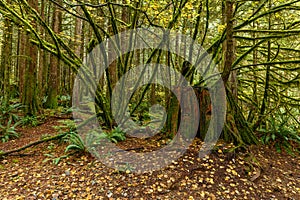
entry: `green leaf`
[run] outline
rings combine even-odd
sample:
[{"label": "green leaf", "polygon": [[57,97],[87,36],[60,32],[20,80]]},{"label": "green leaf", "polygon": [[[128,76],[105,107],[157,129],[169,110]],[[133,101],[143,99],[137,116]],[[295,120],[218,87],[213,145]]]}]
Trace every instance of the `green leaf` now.
[{"label": "green leaf", "polygon": [[269,142],[270,138],[270,137],[271,136],[267,135],[265,140],[266,144]]},{"label": "green leaf", "polygon": [[67,146],[65,150],[65,152],[67,152],[71,150],[82,150],[83,152],[84,148],[82,148],[82,147],[75,144],[71,144]]},{"label": "green leaf", "polygon": [[273,133],[271,136],[272,140],[275,141],[276,137],[277,136]]},{"label": "green leaf", "polygon": [[61,159],[61,157],[59,157],[54,159],[53,158],[53,163],[56,165],[58,165]]},{"label": "green leaf", "polygon": [[280,153],[282,152],[279,144],[277,143],[276,142],[275,147],[277,152]]}]

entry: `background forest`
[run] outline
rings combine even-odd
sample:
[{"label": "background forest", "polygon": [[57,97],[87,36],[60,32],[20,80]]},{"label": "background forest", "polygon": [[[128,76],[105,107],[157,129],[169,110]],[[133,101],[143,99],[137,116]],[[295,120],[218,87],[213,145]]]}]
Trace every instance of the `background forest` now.
[{"label": "background forest", "polygon": [[[92,50],[104,40],[123,31],[133,29],[154,27],[164,30],[173,30],[189,36],[203,46],[218,66],[226,89],[227,110],[225,124],[220,140],[245,148],[251,145],[269,145],[279,152],[286,152],[291,155],[299,156],[300,128],[300,0],[215,0],[180,0],[157,1],[147,0],[113,0],[0,0],[0,138],[5,142],[21,137],[17,127],[37,126],[49,117],[58,117],[72,114],[72,102],[85,107],[89,107],[84,98],[73,99],[73,95],[78,93],[81,86],[77,85],[78,91],[73,88],[75,79],[79,69],[90,70],[84,63]],[[129,70],[142,63],[157,62],[173,68],[184,76],[191,83],[199,98],[201,119],[197,137],[204,139],[211,112],[209,96],[202,78],[194,74],[195,68],[180,57],[173,54],[154,49],[126,53],[112,63],[99,83],[94,107],[99,121],[107,132],[106,137],[115,142],[126,140],[126,134],[117,128],[110,106],[112,90],[123,75]],[[162,132],[163,137],[172,139],[178,128],[179,107],[174,95],[164,87],[154,84],[149,84],[140,88],[132,97],[129,105],[132,119],[143,125],[150,122],[149,107],[158,103],[168,111],[166,123]],[[67,124],[67,137],[70,144],[67,149],[86,150],[73,125]],[[44,138],[43,142],[65,137],[65,132],[58,135]],[[13,153],[3,149],[0,156]],[[25,148],[35,145],[27,141]],[[177,48],[185,45],[185,41],[181,41]],[[117,47],[108,47],[107,56],[109,60],[109,50]]]},{"label": "background forest", "polygon": [[[299,52],[299,1],[219,1],[129,1],[111,2],[91,1],[87,2],[75,1],[1,1],[1,52],[0,85],[2,93],[1,104],[22,103],[25,116],[34,117],[42,113],[44,108],[56,109],[60,106],[71,106],[72,91],[77,71],[82,65],[88,53],[99,43],[111,36],[128,29],[152,26],[179,31],[190,36],[201,44],[219,65],[222,77],[233,100],[229,102],[229,110],[223,136],[226,140],[238,143],[257,143],[259,138],[266,143],[279,140],[278,144],[290,147],[290,142],[299,140]],[[145,62],[152,56],[150,51],[136,52],[127,57],[126,65],[117,61],[111,64],[104,78],[106,90],[109,95],[100,94],[102,100],[110,102],[111,89],[120,77],[137,62]],[[131,103],[136,106],[134,115],[146,115],[147,102],[153,103],[159,100],[159,96],[164,89],[158,86],[152,85],[142,89],[144,94],[135,95]],[[201,85],[201,80],[195,76],[191,76],[193,70],[191,66],[187,66],[189,73],[183,72],[183,60],[173,55],[160,54],[160,63],[166,63],[185,75],[195,87]],[[98,102],[100,112],[104,113],[103,120],[107,127],[112,127],[113,121],[109,107],[102,102]],[[162,100],[162,104],[167,108],[171,105],[167,100]],[[255,137],[252,131],[256,131]],[[5,133],[0,136],[4,137]]]}]

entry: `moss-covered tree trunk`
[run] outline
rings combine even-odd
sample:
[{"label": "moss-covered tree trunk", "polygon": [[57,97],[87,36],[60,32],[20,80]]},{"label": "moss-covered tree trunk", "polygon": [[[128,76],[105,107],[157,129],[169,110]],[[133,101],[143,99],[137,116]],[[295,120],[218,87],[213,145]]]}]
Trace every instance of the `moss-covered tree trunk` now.
[{"label": "moss-covered tree trunk", "polygon": [[[179,103],[180,99],[176,99],[178,98],[173,94],[171,94],[171,98],[170,103],[168,107],[167,124],[167,131],[172,134],[176,134],[177,133],[179,124],[178,121],[180,117],[179,114],[180,116],[179,108],[180,110]],[[179,88],[175,88],[173,91],[179,96],[180,96],[180,90]]]},{"label": "moss-covered tree trunk", "polygon": [[224,130],[224,134],[225,140],[232,142],[236,144],[258,144],[259,142],[257,138],[247,122],[240,108],[237,103],[235,98],[231,92],[231,91],[227,89],[226,91],[228,102],[229,110],[227,114],[227,119],[226,124]]},{"label": "moss-covered tree trunk", "polygon": [[[177,87],[179,88],[175,88],[174,92],[177,96],[173,94],[171,98],[169,107],[168,111],[167,122],[167,130],[171,133],[176,134],[179,128],[181,119],[185,121],[185,122],[189,122],[187,127],[183,127],[187,134],[193,134],[194,129],[198,130],[196,136],[201,139],[205,138],[209,123],[210,123],[211,111],[211,106],[210,95],[207,89],[203,88],[193,88],[198,101],[196,105],[194,100],[193,102],[192,96],[185,96],[185,100],[181,101],[181,97],[182,99],[184,95],[187,95],[187,91],[190,88],[183,88]],[[181,110],[184,110],[188,115],[181,117]],[[189,138],[191,138],[191,135],[185,135]],[[179,104],[180,100],[181,104]],[[190,110],[195,109],[197,110]]]},{"label": "moss-covered tree trunk", "polygon": [[12,41],[13,27],[10,20],[5,18],[4,23],[3,40],[2,44],[1,55],[0,74],[0,89],[3,93],[1,96],[3,95],[5,101],[9,100],[10,92],[10,73],[12,54]]},{"label": "moss-covered tree trunk", "polygon": [[[39,107],[37,95],[37,63],[38,47],[29,41],[31,37],[28,33],[27,38],[26,55],[29,55],[28,56],[25,68],[25,73],[24,90],[24,94],[22,100],[23,105],[24,103],[24,111],[26,115],[28,115],[32,116],[36,115],[39,110]],[[30,0],[28,3],[33,9],[38,10],[38,2],[34,0]],[[32,25],[35,29],[37,27],[36,23],[32,18]]]},{"label": "moss-covered tree trunk", "polygon": [[[45,57],[46,57],[46,53],[43,49],[39,49],[39,58],[38,75],[38,86],[39,96],[44,95],[44,89],[46,85],[45,82],[44,77],[43,75],[45,70],[47,66],[46,63],[47,63]],[[41,18],[45,21],[45,0],[41,0],[41,5],[40,14]],[[44,38],[45,38],[45,32],[43,28],[40,25],[39,30],[41,33],[41,37]]]},{"label": "moss-covered tree trunk", "polygon": [[[50,108],[54,109],[58,107],[58,102],[57,98],[59,87],[59,66],[60,62],[59,58],[53,55],[51,55],[50,71],[49,76],[49,85],[47,94],[48,96],[45,105],[46,108]],[[61,30],[62,14],[61,12],[55,4],[54,8],[52,24],[53,31],[58,34]],[[58,3],[61,4],[63,0],[59,0]]]},{"label": "moss-covered tree trunk", "polygon": [[208,128],[209,122],[210,124],[211,112],[211,102],[210,95],[208,89],[200,87],[201,88],[194,88],[194,90],[197,96],[199,104],[199,112],[200,110],[199,117],[199,128],[197,133],[197,137],[203,140],[205,138]]},{"label": "moss-covered tree trunk", "polygon": [[226,38],[223,45],[224,61],[224,69],[222,75],[223,82],[226,88],[226,92],[228,101],[228,108],[225,126],[223,132],[223,137],[228,141],[233,142],[236,144],[249,144],[258,143],[258,141],[252,130],[249,127],[246,121],[240,108],[237,104],[237,98],[236,83],[233,81],[237,81],[236,76],[236,71],[232,72],[232,66],[234,62],[235,58],[235,49],[236,47],[234,39],[234,0],[225,0],[225,6],[223,11],[223,15],[224,21],[226,25]]}]

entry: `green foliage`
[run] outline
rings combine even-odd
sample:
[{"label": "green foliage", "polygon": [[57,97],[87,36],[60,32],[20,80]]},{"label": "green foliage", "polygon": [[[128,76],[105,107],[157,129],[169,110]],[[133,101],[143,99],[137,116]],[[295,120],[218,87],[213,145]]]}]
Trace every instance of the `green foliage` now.
[{"label": "green foliage", "polygon": [[117,143],[126,139],[126,135],[125,134],[119,127],[116,128],[110,132],[106,133],[102,131],[92,130],[83,138],[75,131],[71,130],[65,137],[64,139],[70,144],[66,147],[65,152],[71,151],[72,150],[78,153],[85,153],[88,151],[87,150],[95,152],[95,148],[94,147],[100,144],[105,140],[108,140],[112,142]]},{"label": "green foliage", "polygon": [[17,113],[22,106],[21,104],[17,103],[13,103],[11,104],[3,99],[4,98],[0,98],[0,138],[2,142],[6,142],[11,138],[16,138],[19,136],[17,132],[16,133],[16,128],[20,123],[20,118],[17,114]]},{"label": "green foliage", "polygon": [[28,126],[35,127],[39,125],[39,122],[36,116],[28,116],[28,115],[24,117],[21,121],[22,125],[24,126]]},{"label": "green foliage", "polygon": [[[135,122],[140,123],[142,123],[144,121],[148,121],[150,120],[149,107],[149,103],[145,101],[142,101],[138,107],[137,107],[136,111],[132,114],[132,118]],[[128,106],[132,109],[136,107],[136,103],[134,102]]]},{"label": "green foliage", "polygon": [[54,156],[56,155],[50,154],[44,154],[47,158],[43,160],[43,163],[48,162],[50,160],[51,160],[53,164],[58,165],[61,160],[68,157],[68,155],[64,155],[59,157]]},{"label": "green foliage", "polygon": [[11,138],[15,138],[19,137],[19,135],[16,131],[16,127],[21,123],[19,122],[15,122],[17,123],[12,124],[12,118],[7,122],[6,126],[1,124],[0,125],[0,140],[1,138],[2,142],[6,142]]},{"label": "green foliage", "polygon": [[52,126],[60,133],[67,132],[66,136],[63,137],[63,141],[68,143],[69,145],[66,147],[65,152],[73,151],[77,153],[83,153],[87,152],[87,150],[84,142],[80,135],[76,132],[76,125],[74,121],[72,120],[60,120],[61,125],[57,126]]},{"label": "green foliage", "polygon": [[71,98],[71,96],[67,94],[68,95],[62,95],[58,97],[58,106],[69,107],[70,102]]},{"label": "green foliage", "polygon": [[52,143],[50,143],[47,147],[47,148],[49,151],[53,151],[55,149],[55,145]]},{"label": "green foliage", "polygon": [[58,122],[62,123],[62,125],[56,126],[53,127],[60,133],[68,131],[66,132],[68,132],[66,136],[63,139],[65,143],[66,141],[69,145],[66,147],[65,152],[73,151],[77,153],[83,153],[87,152],[87,149],[84,142],[82,138],[76,131],[76,125],[74,121],[72,120],[62,120]]},{"label": "green foliage", "polygon": [[10,91],[9,95],[10,93],[10,98],[19,98],[20,95],[18,85],[16,82],[13,82],[10,86]]},{"label": "green foliage", "polygon": [[66,120],[63,120],[57,121],[63,124],[58,126],[53,126],[53,128],[57,130],[60,133],[65,132],[67,129],[70,133],[71,132],[76,130],[76,125],[74,121],[73,120],[68,120],[70,119]]},{"label": "green foliage", "polygon": [[110,132],[106,134],[108,139],[113,142],[115,143],[119,143],[118,142],[126,140],[126,133],[122,131],[119,127],[117,127]]},{"label": "green foliage", "polygon": [[6,124],[10,118],[14,122],[20,121],[19,120],[19,116],[17,114],[18,111],[23,107],[22,104],[18,103],[14,103],[10,104],[7,100],[6,102],[3,98],[0,98],[0,123],[2,124]]},{"label": "green foliage", "polygon": [[41,140],[45,139],[49,137],[51,137],[51,135],[49,134],[42,134],[40,138]]},{"label": "green foliage", "polygon": [[85,144],[80,135],[77,133],[73,131],[70,131],[68,135],[67,134],[66,138],[69,143],[70,144],[66,147],[65,152],[67,152],[71,150],[82,153],[85,152],[86,152],[87,148],[86,150]]},{"label": "green foliage", "polygon": [[118,171],[116,172],[121,174],[124,173],[128,174],[132,172],[134,169],[129,163],[125,163],[124,165],[118,166]]},{"label": "green foliage", "polygon": [[288,154],[294,155],[294,151],[299,152],[300,138],[299,133],[296,127],[292,125],[289,125],[288,122],[289,117],[282,115],[276,115],[274,118],[273,116],[268,119],[268,128],[259,130],[263,133],[261,140],[264,144],[271,144],[275,146],[277,151],[281,152],[283,148]]},{"label": "green foliage", "polygon": [[76,125],[74,121],[72,120],[64,120],[60,122],[64,123],[62,124],[64,125],[60,127],[64,127],[67,128],[71,131],[77,130],[76,129]]},{"label": "green foliage", "polygon": [[61,114],[71,114],[73,111],[73,109],[71,108],[64,108],[61,112]]}]

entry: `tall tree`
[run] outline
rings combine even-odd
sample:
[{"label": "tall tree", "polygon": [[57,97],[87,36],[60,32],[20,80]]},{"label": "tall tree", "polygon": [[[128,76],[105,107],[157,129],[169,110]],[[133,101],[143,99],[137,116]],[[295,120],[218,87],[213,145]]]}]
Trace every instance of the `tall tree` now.
[{"label": "tall tree", "polygon": [[[29,55],[28,56],[26,60],[25,72],[24,89],[23,88],[24,94],[23,93],[22,103],[24,104],[25,108],[24,110],[26,115],[28,115],[32,116],[36,115],[39,110],[38,98],[37,93],[37,63],[38,47],[29,40],[33,37],[32,36],[29,31],[28,33],[27,31],[25,38],[26,36],[26,55]],[[38,11],[38,1],[33,0],[29,0],[28,3],[35,11]],[[31,23],[32,27],[36,29],[37,28],[37,24],[34,18],[31,18]]]},{"label": "tall tree", "polygon": [[[58,105],[57,100],[58,93],[59,87],[59,72],[60,66],[59,68],[60,62],[60,58],[54,55],[51,55],[51,59],[49,75],[49,85],[47,93],[47,100],[45,104],[46,109],[47,108],[57,108]],[[56,33],[60,33],[61,31],[62,15],[61,11],[58,7],[57,5],[54,5],[53,11],[52,24],[52,28],[55,34]],[[62,3],[62,0],[58,0],[57,3],[60,4]]]},{"label": "tall tree", "polygon": [[248,143],[246,144],[259,143],[256,137],[248,125],[240,108],[237,101],[237,94],[236,71],[233,71],[232,68],[235,60],[236,50],[234,35],[234,9],[237,3],[233,0],[225,0],[225,12],[226,36],[223,49],[224,53],[224,69],[222,74],[222,78],[226,88],[227,92],[228,99],[229,105],[229,110],[227,118],[226,127],[224,131],[224,135],[227,140],[233,141],[237,143]]},{"label": "tall tree", "polygon": [[0,91],[3,91],[3,96],[6,103],[9,98],[10,90],[10,76],[12,56],[12,43],[13,27],[9,18],[5,18],[4,21],[4,25],[3,36],[1,54],[0,73]]}]

